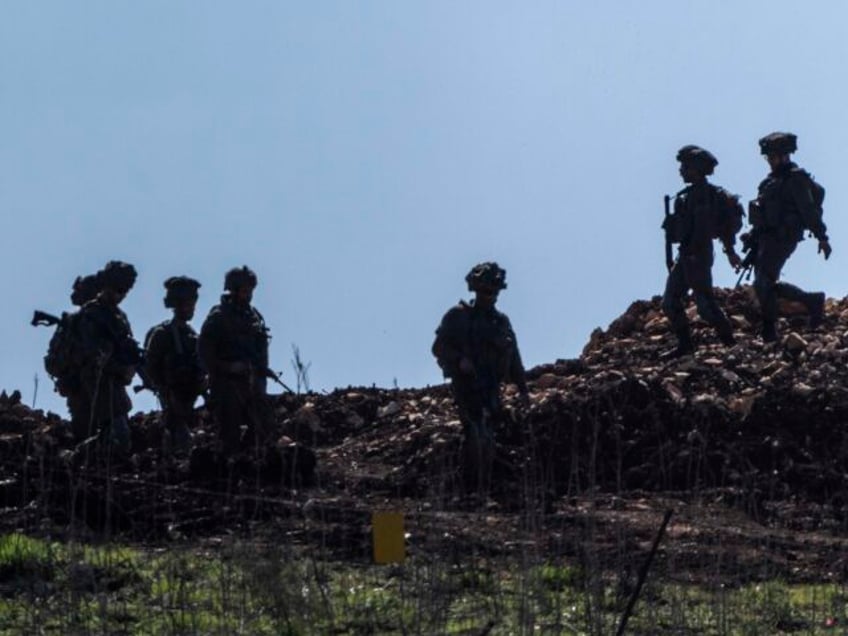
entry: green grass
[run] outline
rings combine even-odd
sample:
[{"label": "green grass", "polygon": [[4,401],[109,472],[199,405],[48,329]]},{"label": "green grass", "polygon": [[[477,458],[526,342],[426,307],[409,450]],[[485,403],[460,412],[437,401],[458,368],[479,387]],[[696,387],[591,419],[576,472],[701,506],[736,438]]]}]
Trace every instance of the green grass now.
[{"label": "green grass", "polygon": [[[420,556],[395,566],[332,562],[284,546],[234,541],[209,549],[188,545],[159,548],[65,544],[14,534],[0,537],[0,634],[352,634],[477,634],[492,624],[492,634],[614,634],[627,598],[627,587],[608,574],[595,575],[571,564],[506,562],[472,557],[450,564]],[[835,584],[791,585],[778,581],[733,588],[674,584],[660,580],[648,581],[629,625],[628,635],[667,633],[733,635],[785,634],[844,634],[848,625],[848,590]]]}]

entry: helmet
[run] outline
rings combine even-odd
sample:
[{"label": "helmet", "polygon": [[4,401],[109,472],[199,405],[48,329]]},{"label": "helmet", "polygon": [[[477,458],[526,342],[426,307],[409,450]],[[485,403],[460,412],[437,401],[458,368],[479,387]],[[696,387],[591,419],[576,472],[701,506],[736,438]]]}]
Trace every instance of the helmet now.
[{"label": "helmet", "polygon": [[246,265],[239,268],[234,268],[228,271],[225,276],[224,289],[227,291],[234,291],[244,286],[255,288],[258,282],[256,274],[249,268]]},{"label": "helmet", "polygon": [[496,262],[486,262],[475,265],[465,277],[469,291],[477,291],[481,289],[488,289],[501,290],[507,287],[505,280],[506,275],[506,271],[498,266]]},{"label": "helmet", "polygon": [[760,139],[759,144],[762,155],[780,155],[791,154],[797,150],[797,136],[791,133],[783,132],[774,132]]},{"label": "helmet", "polygon": [[172,308],[182,301],[189,300],[196,301],[198,297],[198,290],[201,285],[197,280],[184,276],[169,277],[163,284],[167,291],[163,301],[166,308]]},{"label": "helmet", "polygon": [[124,293],[128,292],[133,286],[137,277],[137,273],[133,265],[119,261],[109,261],[104,268],[97,273],[97,281],[101,289],[108,288]]},{"label": "helmet", "polygon": [[677,160],[685,165],[693,167],[706,176],[711,175],[718,164],[718,161],[712,153],[696,145],[686,145],[679,150],[676,157]]},{"label": "helmet", "polygon": [[97,275],[79,276],[74,280],[71,297],[71,302],[76,306],[81,306],[93,299],[99,294],[100,287]]}]

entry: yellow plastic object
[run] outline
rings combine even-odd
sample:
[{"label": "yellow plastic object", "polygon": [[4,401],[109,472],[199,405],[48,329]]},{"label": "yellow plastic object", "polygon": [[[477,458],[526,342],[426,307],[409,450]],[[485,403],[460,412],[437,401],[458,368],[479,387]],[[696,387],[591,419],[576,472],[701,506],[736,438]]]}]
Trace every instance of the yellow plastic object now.
[{"label": "yellow plastic object", "polygon": [[398,563],[405,561],[404,515],[400,512],[384,512],[372,512],[372,528],[374,561],[379,564]]}]

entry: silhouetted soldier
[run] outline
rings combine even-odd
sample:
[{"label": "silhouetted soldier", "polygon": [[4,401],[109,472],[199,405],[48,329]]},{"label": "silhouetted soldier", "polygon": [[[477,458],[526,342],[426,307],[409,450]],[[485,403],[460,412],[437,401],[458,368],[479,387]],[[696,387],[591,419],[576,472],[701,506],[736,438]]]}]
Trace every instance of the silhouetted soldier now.
[{"label": "silhouetted soldier", "polygon": [[183,276],[168,278],[164,283],[166,290],[164,306],[173,310],[173,317],[151,329],[145,339],[145,367],[150,381],[161,402],[166,429],[169,434],[171,449],[177,452],[186,452],[190,449],[192,429],[196,420],[194,404],[205,389],[206,377],[200,365],[197,348],[197,333],[188,322],[193,318],[198,297],[199,281]]},{"label": "silhouetted soldier", "polygon": [[[51,338],[44,361],[46,371],[54,379],[54,390],[66,399],[71,421],[71,429],[77,441],[81,441],[88,437],[90,420],[90,400],[82,385],[81,372],[82,359],[81,352],[81,335],[79,331],[79,311],[63,313],[60,319],[37,312],[32,324],[56,324],[56,330]],[[99,292],[96,274],[76,278],[70,298],[73,305],[80,307],[95,298]],[[40,313],[42,318],[37,318]]]},{"label": "silhouetted soldier", "polygon": [[822,219],[822,203],[825,191],[807,173],[790,160],[790,155],[797,150],[797,137],[790,133],[775,132],[759,140],[760,149],[771,169],[770,174],[758,185],[758,198],[750,203],[749,218],[752,228],[749,238],[756,252],[754,288],[759,302],[763,321],[761,334],[764,341],[771,342],[777,339],[776,323],[778,311],[777,300],[781,298],[802,303],[808,309],[810,327],[816,328],[823,319],[825,296],[823,292],[808,293],[791,284],[779,281],[781,270],[803,237],[804,229],[809,230],[818,241],[818,252],[829,258],[831,250],[826,226]]},{"label": "silhouetted soldier", "polygon": [[437,330],[432,352],[446,377],[450,378],[455,400],[465,434],[465,471],[466,487],[483,494],[488,491],[495,452],[494,421],[502,416],[500,385],[505,382],[517,384],[523,404],[528,404],[528,391],[516,337],[507,316],[495,309],[498,293],[507,287],[505,280],[506,272],[493,262],[477,264],[465,277],[469,290],[476,294],[471,302],[462,301],[445,314]]},{"label": "silhouetted soldier", "polygon": [[198,342],[198,349],[201,363],[209,374],[210,401],[218,429],[223,454],[236,453],[242,444],[240,428],[242,424],[248,425],[244,446],[256,445],[256,450],[268,440],[264,439],[271,415],[266,390],[267,386],[269,331],[262,316],[251,304],[257,278],[254,272],[245,266],[227,271],[221,303],[212,308],[202,326]]},{"label": "silhouetted soldier", "polygon": [[136,280],[136,270],[132,265],[117,261],[110,261],[97,275],[100,292],[96,298],[84,305],[80,313],[80,327],[83,349],[83,362],[81,370],[82,385],[92,406],[88,434],[92,435],[96,433],[116,451],[125,454],[130,451],[130,438],[128,415],[132,405],[126,387],[131,381],[142,360],[142,350],[135,340],[126,314],[119,307]]},{"label": "silhouetted soldier", "polygon": [[692,290],[699,316],[715,328],[723,344],[730,346],[735,342],[731,324],[714,297],[711,271],[714,259],[713,239],[719,239],[732,266],[738,267],[741,261],[734,248],[735,236],[741,227],[742,211],[737,198],[707,180],[718,163],[715,157],[704,149],[691,144],[680,149],[676,157],[680,164],[680,174],[687,187],[676,195],[673,214],[667,217],[663,225],[667,241],[679,244],[678,256],[669,273],[662,301],[662,307],[678,340],[678,347],[662,356],[668,358],[691,354],[695,348],[684,304],[688,290]]}]

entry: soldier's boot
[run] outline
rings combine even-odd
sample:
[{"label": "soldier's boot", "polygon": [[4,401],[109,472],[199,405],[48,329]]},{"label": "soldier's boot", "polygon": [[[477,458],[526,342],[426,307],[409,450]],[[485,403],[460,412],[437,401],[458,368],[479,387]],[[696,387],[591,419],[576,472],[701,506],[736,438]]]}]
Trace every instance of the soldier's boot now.
[{"label": "soldier's boot", "polygon": [[687,329],[677,333],[678,343],[675,349],[670,350],[660,355],[660,360],[670,360],[685,356],[694,353],[695,349],[694,343],[692,339],[690,331]]},{"label": "soldier's boot", "polygon": [[769,343],[777,341],[778,337],[776,329],[775,321],[763,321],[761,332],[761,337],[763,341]]},{"label": "soldier's boot", "polygon": [[815,329],[822,325],[824,317],[825,295],[822,291],[815,293],[809,293],[805,294],[804,302],[808,309],[809,315],[808,321],[810,329]]}]

